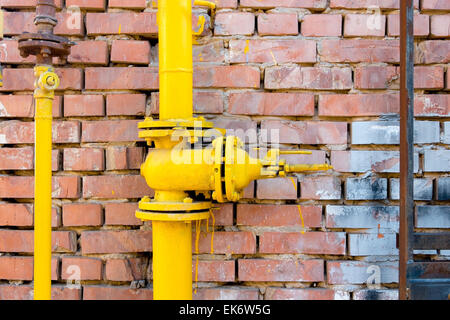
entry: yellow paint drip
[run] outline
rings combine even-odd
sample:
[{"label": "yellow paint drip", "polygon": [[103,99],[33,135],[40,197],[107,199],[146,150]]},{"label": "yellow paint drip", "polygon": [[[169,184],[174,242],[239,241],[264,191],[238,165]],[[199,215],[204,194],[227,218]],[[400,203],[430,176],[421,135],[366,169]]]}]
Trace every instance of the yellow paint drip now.
[{"label": "yellow paint drip", "polygon": [[199,244],[200,232],[201,220],[197,220],[196,223],[196,231],[195,250],[196,256],[195,275],[195,287],[194,291],[195,295],[197,293],[198,285],[198,268],[199,260],[198,256],[199,252]]},{"label": "yellow paint drip", "polygon": [[122,26],[123,25],[119,24],[119,28],[118,33],[120,36],[121,32]]},{"label": "yellow paint drip", "polygon": [[[302,226],[302,230],[301,233],[304,234],[305,232],[304,220],[303,217],[301,207],[302,206],[298,205],[298,209],[301,221]],[[295,179],[292,177],[290,177],[291,180],[293,184],[296,191],[297,191],[297,185]]]},{"label": "yellow paint drip", "polygon": [[246,43],[246,45],[244,49],[244,54],[247,54],[249,51],[249,41],[247,38]]},{"label": "yellow paint drip", "polygon": [[215,218],[213,213],[212,211],[214,210],[211,210],[211,214],[213,225],[212,225],[211,242],[211,249],[210,253],[213,254],[214,252],[213,241],[214,243],[214,236],[215,222]]}]

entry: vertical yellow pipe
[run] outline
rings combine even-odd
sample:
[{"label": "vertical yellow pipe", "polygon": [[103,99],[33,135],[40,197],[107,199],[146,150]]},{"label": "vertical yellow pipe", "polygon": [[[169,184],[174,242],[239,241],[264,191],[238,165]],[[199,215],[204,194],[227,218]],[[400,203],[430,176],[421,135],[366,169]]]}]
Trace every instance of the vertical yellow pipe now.
[{"label": "vertical yellow pipe", "polygon": [[34,211],[35,213],[34,226],[34,300],[51,300],[51,255],[52,251],[51,242],[51,217],[52,195],[52,161],[51,157],[52,151],[52,104],[54,97],[54,89],[58,86],[59,82],[57,75],[53,72],[51,67],[45,66],[35,66],[36,88],[34,94],[36,104],[35,115],[35,201]]},{"label": "vertical yellow pipe", "polygon": [[193,117],[193,67],[192,44],[192,5],[190,0],[159,0],[158,5],[159,45],[159,52],[160,94],[160,120],[177,119],[188,119]]},{"label": "vertical yellow pipe", "polygon": [[152,221],[153,243],[153,278],[154,300],[192,300],[192,243],[191,222],[186,221],[176,222]]}]

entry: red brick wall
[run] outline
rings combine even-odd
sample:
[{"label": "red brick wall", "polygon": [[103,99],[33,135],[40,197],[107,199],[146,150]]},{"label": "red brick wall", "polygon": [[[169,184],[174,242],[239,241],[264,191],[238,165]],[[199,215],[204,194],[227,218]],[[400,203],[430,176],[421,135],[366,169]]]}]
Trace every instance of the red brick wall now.
[{"label": "red brick wall", "polygon": [[[206,16],[207,25],[194,50],[195,111],[223,127],[248,130],[279,129],[282,147],[312,150],[312,156],[290,157],[289,161],[333,164],[335,172],[256,182],[249,187],[240,203],[223,205],[215,214],[213,254],[211,254],[211,219],[208,231],[203,223],[199,246],[198,299],[363,299],[376,296],[383,300],[397,297],[398,274],[395,235],[398,230],[398,181],[399,39],[398,0],[295,0],[217,0],[217,14],[211,18],[201,7],[194,10],[194,29],[199,15]],[[151,224],[144,224],[133,216],[141,196],[153,195],[138,172],[146,152],[146,144],[137,137],[137,123],[147,116],[158,116],[158,67],[156,1],[134,0],[57,1],[59,7],[57,33],[77,41],[66,66],[54,60],[62,80],[54,108],[54,127],[53,296],[57,299],[152,299],[151,250]],[[17,36],[24,31],[32,31],[35,0],[0,0],[5,11],[5,39],[1,44],[1,61],[4,67],[4,85],[0,93],[0,299],[30,299],[32,293],[34,128],[32,99],[34,59],[21,59],[17,49]],[[416,90],[417,142],[416,170],[417,228],[449,228],[450,162],[450,71],[450,2],[446,0],[416,0]],[[449,251],[419,252],[431,259],[449,259]],[[76,273],[78,266],[82,289],[70,289],[65,286]],[[379,271],[381,286],[375,292],[365,283]]]}]

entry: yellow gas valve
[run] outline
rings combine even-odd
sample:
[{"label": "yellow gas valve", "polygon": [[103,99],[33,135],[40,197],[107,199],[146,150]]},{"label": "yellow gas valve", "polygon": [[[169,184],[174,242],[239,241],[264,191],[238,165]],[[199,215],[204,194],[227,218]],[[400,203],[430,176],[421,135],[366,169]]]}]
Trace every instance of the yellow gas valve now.
[{"label": "yellow gas valve", "polygon": [[[264,159],[252,158],[244,148],[244,143],[236,136],[219,136],[208,144],[197,143],[208,137],[205,129],[211,129],[212,125],[200,118],[193,122],[189,121],[175,123],[168,121],[153,121],[149,119],[140,124],[140,128],[146,130],[141,132],[140,136],[146,138],[149,144],[154,143],[156,148],[150,149],[145,162],[141,167],[141,173],[145,178],[148,185],[156,191],[154,199],[145,198],[141,201],[138,217],[142,219],[155,219],[156,215],[161,218],[174,218],[175,216],[165,217],[160,214],[164,212],[177,213],[197,213],[209,210],[212,206],[211,198],[219,203],[239,201],[242,197],[244,189],[254,180],[286,176],[293,173],[313,171],[325,171],[333,168],[327,164],[313,165],[307,165],[303,164],[293,165],[286,164],[285,160],[280,160],[280,154],[286,153],[293,154],[297,153],[306,154],[312,153],[305,151],[281,151],[277,149],[270,149]],[[216,132],[224,132],[218,128]]]}]

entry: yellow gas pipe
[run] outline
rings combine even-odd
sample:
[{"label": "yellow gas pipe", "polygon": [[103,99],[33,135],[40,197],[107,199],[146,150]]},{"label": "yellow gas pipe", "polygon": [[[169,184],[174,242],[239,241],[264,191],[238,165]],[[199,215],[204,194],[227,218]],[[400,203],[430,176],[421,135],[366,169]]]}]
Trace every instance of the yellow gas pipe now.
[{"label": "yellow gas pipe", "polygon": [[35,214],[34,267],[34,300],[51,300],[51,226],[52,192],[52,105],[54,98],[54,91],[59,85],[59,78],[50,66],[36,66],[34,70],[36,79],[34,96],[36,104],[35,119],[35,206],[34,208]]},{"label": "yellow gas pipe", "polygon": [[[150,187],[155,190],[155,198],[144,197],[140,202],[136,216],[144,221],[152,221],[153,239],[153,294],[155,300],[192,300],[192,235],[191,222],[209,218],[213,199],[218,202],[237,201],[242,197],[244,189],[252,180],[284,176],[290,173],[327,170],[332,167],[325,165],[289,165],[279,158],[280,154],[311,153],[302,151],[282,151],[272,148],[263,160],[251,158],[243,148],[243,143],[235,136],[212,138],[213,124],[201,118],[193,118],[193,106],[192,17],[192,6],[190,0],[158,0],[158,13],[160,72],[160,120],[149,118],[139,124],[139,137],[146,139],[149,146],[154,145],[149,151],[145,162],[141,167],[141,173]],[[213,9],[216,5],[207,1],[194,1],[195,5],[207,6]],[[201,148],[192,148],[193,144],[201,142]],[[226,131],[217,128],[216,133],[223,135]],[[209,138],[212,142],[209,147],[204,145]]]}]

